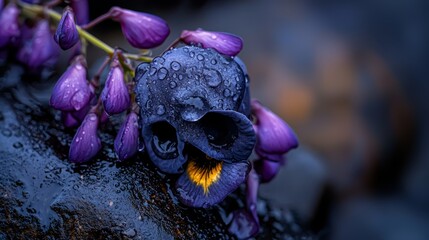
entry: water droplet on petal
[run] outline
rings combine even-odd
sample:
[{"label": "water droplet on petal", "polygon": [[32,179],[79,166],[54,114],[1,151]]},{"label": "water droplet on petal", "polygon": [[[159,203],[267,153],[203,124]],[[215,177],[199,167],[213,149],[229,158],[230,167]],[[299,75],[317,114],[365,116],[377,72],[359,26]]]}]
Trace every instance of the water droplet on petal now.
[{"label": "water droplet on petal", "polygon": [[195,55],[195,53],[191,51],[189,54],[189,55],[192,59]]},{"label": "water droplet on petal", "polygon": [[162,105],[158,105],[156,111],[157,114],[159,115],[163,115],[165,113],[165,109],[164,105],[160,104]]},{"label": "water droplet on petal", "polygon": [[212,59],[211,62],[211,64],[216,65],[217,64],[217,60],[216,59]]},{"label": "water droplet on petal", "polygon": [[216,70],[204,70],[204,76],[206,80],[208,85],[211,87],[216,87],[220,85],[222,81],[222,77],[220,73]]},{"label": "water droplet on petal", "polygon": [[151,77],[152,76],[156,73],[157,69],[155,67],[151,67],[148,73]]},{"label": "water droplet on petal", "polygon": [[158,79],[161,80],[165,79],[168,74],[168,70],[167,69],[163,67],[164,68],[160,68],[158,72]]},{"label": "water droplet on petal", "polygon": [[175,71],[176,71],[180,70],[181,66],[179,62],[175,61],[173,61],[172,63],[171,61],[170,67]]},{"label": "water droplet on petal", "polygon": [[13,145],[14,148],[19,149],[17,148],[22,148],[23,146],[24,145],[20,142],[15,142]]},{"label": "water droplet on petal", "polygon": [[226,88],[223,92],[223,96],[226,97],[230,97],[231,95],[231,91],[230,90]]},{"label": "water droplet on petal", "polygon": [[171,89],[174,89],[177,85],[178,84],[174,81],[171,81],[169,85]]},{"label": "water droplet on petal", "polygon": [[198,53],[197,58],[199,61],[203,61],[204,60],[204,56],[200,54],[199,55]]}]

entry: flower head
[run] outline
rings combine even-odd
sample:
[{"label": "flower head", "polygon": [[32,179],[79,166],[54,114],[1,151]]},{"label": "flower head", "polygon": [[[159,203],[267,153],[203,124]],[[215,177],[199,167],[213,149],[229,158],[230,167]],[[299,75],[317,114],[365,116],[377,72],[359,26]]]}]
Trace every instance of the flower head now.
[{"label": "flower head", "polygon": [[265,156],[268,154],[276,154],[281,155],[298,146],[298,141],[296,136],[292,129],[282,119],[272,112],[260,104],[260,102],[256,100],[252,100],[251,103],[252,112],[256,119],[256,124],[254,125],[257,135],[257,141],[255,151],[261,156]]},{"label": "flower head", "polygon": [[59,49],[57,45],[54,41],[51,34],[48,20],[40,20],[34,28],[32,38],[27,41],[24,40],[23,44],[24,44],[18,53],[18,59],[22,62],[26,64],[29,68],[35,70],[42,66],[46,66],[53,65],[56,61],[59,55]]},{"label": "flower head", "polygon": [[70,146],[69,157],[70,162],[80,163],[85,162],[89,160],[96,155],[101,148],[101,141],[97,134],[98,120],[98,116],[94,113],[89,113],[85,118],[80,126],[77,131],[74,137]]},{"label": "flower head", "polygon": [[18,16],[20,12],[20,11],[17,7],[13,2],[11,2],[1,11],[0,16],[0,49],[8,44],[9,44],[12,39],[17,37],[21,34],[20,33],[18,22]]},{"label": "flower head", "polygon": [[154,15],[146,13],[133,11],[124,9],[117,7],[113,7],[110,11],[113,20],[120,22],[123,33],[128,42],[134,47],[147,49],[155,47],[163,43],[169,34],[170,30],[166,22],[162,19]]},{"label": "flower head", "polygon": [[93,94],[86,79],[86,72],[85,61],[82,56],[78,56],[74,62],[63,74],[55,85],[52,92],[50,100],[50,105],[56,109],[66,111],[78,111],[83,108],[87,106],[92,98]]},{"label": "flower head", "polygon": [[219,52],[219,53],[224,54],[230,56],[234,56],[238,54],[241,50],[243,46],[243,42],[241,38],[235,35],[229,33],[219,32],[215,32],[207,31],[200,29],[193,31],[187,30],[183,30],[180,37],[182,41],[188,44],[200,44],[204,48],[212,48]]},{"label": "flower head", "polygon": [[76,26],[73,12],[71,8],[67,7],[63,13],[55,34],[54,37],[55,42],[64,50],[66,50],[74,46],[79,40],[79,35]]},{"label": "flower head", "polygon": [[114,58],[109,73],[106,80],[105,86],[102,92],[101,97],[104,107],[105,111],[110,115],[115,114],[122,112],[128,108],[130,104],[130,97],[127,86],[124,81],[124,74],[118,60]]},{"label": "flower head", "polygon": [[138,125],[138,117],[135,112],[131,112],[127,117],[126,121],[121,126],[116,138],[114,142],[114,148],[120,160],[124,160],[133,156],[137,152],[138,148],[138,138],[139,134]]}]

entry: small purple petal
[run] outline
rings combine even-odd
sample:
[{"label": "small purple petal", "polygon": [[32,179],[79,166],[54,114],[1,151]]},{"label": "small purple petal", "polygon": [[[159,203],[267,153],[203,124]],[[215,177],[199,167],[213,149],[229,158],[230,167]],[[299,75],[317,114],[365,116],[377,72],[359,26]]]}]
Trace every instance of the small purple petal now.
[{"label": "small purple petal", "polygon": [[261,155],[268,154],[283,154],[294,148],[298,147],[298,141],[296,136],[292,129],[282,119],[272,112],[266,108],[261,105],[258,100],[252,100],[251,103],[252,112],[256,118],[255,128],[257,135],[257,141],[255,149],[257,153]]},{"label": "small purple petal", "polygon": [[238,54],[241,50],[243,46],[243,42],[241,38],[235,35],[229,33],[219,32],[215,32],[207,31],[200,29],[193,31],[187,30],[183,30],[180,37],[183,42],[187,44],[201,44],[203,48],[212,48],[216,50],[220,53],[230,56],[234,56]]},{"label": "small purple petal", "polygon": [[121,161],[131,157],[137,153],[138,147],[138,139],[139,135],[138,122],[138,117],[135,112],[131,112],[128,116],[126,120],[122,125],[115,139],[114,144],[114,149],[118,156]]},{"label": "small purple petal", "polygon": [[20,11],[15,4],[11,2],[4,8],[0,14],[0,48],[2,48],[11,42],[12,40],[20,35],[20,31],[18,22],[18,18]]},{"label": "small purple petal", "polygon": [[[194,207],[201,207],[205,208],[210,207],[220,202],[228,195],[239,187],[246,179],[247,174],[251,168],[249,162],[229,163],[223,162],[212,159],[200,159],[188,160],[188,165],[185,173],[183,173],[176,183],[176,187],[179,194],[179,200],[186,205]],[[214,161],[214,163],[202,163],[199,161]]]},{"label": "small purple petal", "polygon": [[17,58],[22,62],[26,64],[31,70],[36,70],[40,67],[45,66],[52,66],[56,61],[59,56],[59,49],[57,45],[54,41],[51,34],[48,20],[40,20],[37,24],[34,29],[32,38],[28,41],[24,42],[22,48],[19,50]]},{"label": "small purple petal", "polygon": [[93,94],[90,89],[88,83],[86,79],[86,68],[83,64],[83,62],[78,60],[83,58],[78,58],[63,74],[55,85],[53,89],[52,94],[50,100],[50,105],[54,108],[59,110],[68,111],[78,111],[83,108],[87,106],[89,102],[92,98]]},{"label": "small purple petal", "polygon": [[256,235],[259,231],[259,223],[255,222],[255,221],[251,213],[250,213],[244,209],[240,209],[233,212],[232,222],[229,225],[228,231],[233,234],[239,239],[247,239],[251,237]]},{"label": "small purple petal", "polygon": [[101,141],[97,134],[98,121],[98,116],[94,113],[89,113],[85,118],[80,126],[77,131],[70,145],[69,158],[70,161],[76,163],[80,163],[88,161],[97,154],[101,147]]},{"label": "small purple petal", "polygon": [[113,20],[120,22],[123,34],[129,43],[134,47],[147,49],[152,48],[158,46],[163,43],[169,34],[170,30],[165,20],[164,20],[157,16],[146,13],[133,11],[124,9],[117,7],[113,7],[110,11]]},{"label": "small purple petal", "polygon": [[76,21],[78,25],[82,25],[88,23],[89,21],[89,10],[88,1],[86,0],[71,0],[70,3],[71,6],[74,11],[76,17]]},{"label": "small purple petal", "polygon": [[126,85],[124,79],[124,74],[122,69],[117,59],[114,59],[114,61],[107,77],[104,89],[103,90],[101,96],[105,111],[110,115],[116,114],[122,112],[128,108],[130,104],[130,96]]},{"label": "small purple petal", "polygon": [[276,176],[283,164],[282,159],[284,158],[280,155],[278,155],[277,159],[275,159],[275,156],[271,157],[276,160],[272,160],[265,159],[263,158],[254,162],[254,165],[255,171],[259,174],[260,178],[260,182],[265,183],[269,182]]},{"label": "small purple petal", "polygon": [[70,49],[72,47],[79,41],[79,35],[76,26],[73,12],[71,8],[67,7],[63,13],[55,34],[54,37],[55,42],[64,50]]}]

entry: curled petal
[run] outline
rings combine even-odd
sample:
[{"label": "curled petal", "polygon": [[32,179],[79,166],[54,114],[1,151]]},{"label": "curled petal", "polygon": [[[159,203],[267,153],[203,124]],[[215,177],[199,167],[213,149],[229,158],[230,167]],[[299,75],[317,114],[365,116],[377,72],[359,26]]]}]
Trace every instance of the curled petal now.
[{"label": "curled petal", "polygon": [[219,52],[219,53],[224,54],[230,56],[234,56],[238,54],[241,50],[243,46],[243,42],[241,38],[235,35],[229,33],[221,32],[215,32],[207,31],[200,29],[193,31],[187,30],[183,30],[180,37],[182,41],[188,44],[200,44],[204,48],[212,48]]},{"label": "curled petal", "polygon": [[63,13],[55,34],[54,37],[55,42],[64,50],[66,50],[74,46],[79,40],[79,35],[76,26],[73,12],[71,8],[67,7]]},{"label": "curled petal", "polygon": [[59,49],[57,45],[54,41],[51,34],[48,20],[40,20],[37,24],[34,29],[32,38],[30,40],[23,43],[24,44],[18,53],[18,59],[32,69],[35,70],[43,66],[50,66],[54,64],[59,55]]},{"label": "curled petal", "polygon": [[157,16],[146,13],[133,11],[124,9],[117,7],[113,7],[110,11],[113,20],[120,22],[123,34],[129,43],[134,47],[147,49],[155,47],[163,43],[169,34],[170,30],[165,20],[164,20]]},{"label": "curled petal", "polygon": [[11,2],[4,8],[0,14],[0,48],[4,47],[5,46],[9,43],[10,43],[12,39],[17,37],[20,35],[20,31],[18,22],[18,18],[20,11],[15,4]]},{"label": "curled petal", "polygon": [[237,189],[239,185],[245,181],[248,172],[250,168],[250,164],[248,162],[228,163],[206,157],[205,159],[189,159],[186,171],[177,181],[176,186],[179,196],[181,202],[189,206],[206,208],[215,205],[224,199],[228,194]]},{"label": "curled petal", "polygon": [[93,95],[86,79],[86,69],[82,62],[82,61],[77,60],[66,70],[55,85],[52,92],[50,100],[50,105],[56,109],[66,111],[78,111],[87,106]]},{"label": "curled petal", "polygon": [[131,112],[127,117],[126,121],[122,125],[115,139],[114,144],[114,148],[120,160],[124,160],[133,156],[137,152],[138,148],[138,139],[139,135],[138,122],[138,117],[135,112]]},{"label": "curled petal", "polygon": [[98,116],[94,113],[89,113],[85,118],[80,126],[77,131],[74,137],[70,146],[69,157],[69,161],[76,163],[80,163],[88,161],[97,154],[101,147],[101,141],[97,134],[98,120]]},{"label": "curled petal", "polygon": [[104,107],[105,111],[110,115],[115,114],[122,112],[128,108],[130,104],[130,97],[127,86],[124,81],[124,74],[122,68],[121,68],[117,59],[114,59],[114,63],[113,63],[106,80],[105,86],[101,95],[101,97]]},{"label": "curled petal", "polygon": [[260,178],[260,182],[265,183],[269,182],[276,176],[283,164],[283,156],[279,155],[278,154],[276,158],[274,155],[271,159],[275,159],[273,160],[269,160],[265,158],[260,159],[254,162],[254,165],[255,171],[259,174]]},{"label": "curled petal", "polygon": [[252,100],[251,103],[252,113],[256,118],[256,122],[255,127],[257,134],[256,152],[261,155],[270,154],[283,154],[294,148],[298,147],[298,142],[297,138],[295,134],[288,124],[284,122],[281,118],[266,108],[261,105],[257,100]]}]

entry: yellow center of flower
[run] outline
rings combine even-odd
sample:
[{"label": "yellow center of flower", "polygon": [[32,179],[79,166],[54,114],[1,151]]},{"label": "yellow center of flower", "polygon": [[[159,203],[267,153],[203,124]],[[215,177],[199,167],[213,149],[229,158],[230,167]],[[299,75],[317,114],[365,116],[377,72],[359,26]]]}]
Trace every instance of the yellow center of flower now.
[{"label": "yellow center of flower", "polygon": [[188,163],[187,170],[188,175],[191,181],[197,185],[202,187],[206,196],[209,191],[209,187],[214,183],[218,181],[219,179],[222,168],[222,162],[215,160],[207,156],[203,161],[199,160],[200,162],[195,161],[191,161]]}]

